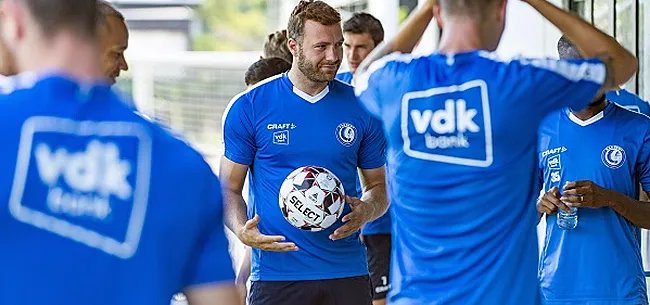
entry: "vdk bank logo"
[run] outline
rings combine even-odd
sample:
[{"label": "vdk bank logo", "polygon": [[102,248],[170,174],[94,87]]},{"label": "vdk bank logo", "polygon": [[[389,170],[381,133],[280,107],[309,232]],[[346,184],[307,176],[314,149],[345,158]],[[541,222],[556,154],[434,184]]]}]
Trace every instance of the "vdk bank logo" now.
[{"label": "vdk bank logo", "polygon": [[140,125],[127,122],[109,122],[75,121],[67,119],[50,117],[35,117],[28,120],[23,127],[10,203],[10,212],[17,220],[122,258],[128,258],[134,254],[139,242],[148,200],[151,159],[151,140],[148,132]]},{"label": "vdk bank logo", "polygon": [[468,166],[487,167],[491,165],[493,160],[492,149],[492,136],[490,112],[487,90],[487,84],[482,80],[474,80],[458,86],[434,88],[430,90],[406,93],[402,101],[402,135],[405,153],[413,158]]}]

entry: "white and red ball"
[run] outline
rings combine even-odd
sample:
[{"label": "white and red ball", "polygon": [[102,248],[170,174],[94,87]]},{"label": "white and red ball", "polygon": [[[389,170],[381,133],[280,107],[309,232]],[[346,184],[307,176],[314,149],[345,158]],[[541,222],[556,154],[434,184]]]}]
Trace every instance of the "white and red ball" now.
[{"label": "white and red ball", "polygon": [[326,229],[333,225],[340,217],[343,211],[345,200],[345,192],[340,180],[331,172],[323,167],[315,166],[305,166],[295,170],[286,177],[281,187],[279,197],[279,204],[284,218],[293,226],[300,229],[314,232]]}]

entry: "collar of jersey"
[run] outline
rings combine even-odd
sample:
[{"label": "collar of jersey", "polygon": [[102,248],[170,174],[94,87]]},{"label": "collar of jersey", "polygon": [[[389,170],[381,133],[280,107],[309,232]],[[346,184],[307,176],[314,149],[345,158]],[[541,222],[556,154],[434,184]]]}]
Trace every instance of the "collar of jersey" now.
[{"label": "collar of jersey", "polygon": [[326,97],[330,90],[329,88],[329,84],[319,93],[313,96],[311,96],[303,91],[294,86],[288,76],[288,73],[285,73],[283,77],[283,78],[286,82],[292,89],[293,93],[304,100],[312,104],[314,104]]},{"label": "collar of jersey", "polygon": [[609,104],[601,111],[587,120],[583,120],[574,115],[570,110],[571,109],[566,108],[564,111],[570,121],[582,127],[585,127],[595,123],[599,121],[605,117],[608,113],[612,111],[614,104],[613,102],[609,102]]}]

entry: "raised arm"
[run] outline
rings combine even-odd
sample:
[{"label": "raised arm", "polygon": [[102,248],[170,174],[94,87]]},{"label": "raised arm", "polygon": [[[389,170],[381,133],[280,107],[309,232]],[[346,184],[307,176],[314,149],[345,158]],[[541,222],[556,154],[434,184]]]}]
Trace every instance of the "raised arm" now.
[{"label": "raised arm", "polygon": [[637,58],[623,47],[612,37],[604,33],[581,18],[566,11],[545,0],[522,0],[530,5],[566,35],[568,39],[576,45],[584,57],[589,58],[600,58],[605,63],[607,71],[606,78],[601,91],[603,92],[615,89],[624,84],[638,71],[638,62]]},{"label": "raised arm", "polygon": [[405,21],[404,25],[393,39],[383,42],[373,50],[356,70],[356,74],[362,74],[366,72],[372,63],[385,56],[394,52],[411,53],[424,33],[433,18],[433,10],[438,1],[433,0],[429,0],[426,4],[417,10]]}]

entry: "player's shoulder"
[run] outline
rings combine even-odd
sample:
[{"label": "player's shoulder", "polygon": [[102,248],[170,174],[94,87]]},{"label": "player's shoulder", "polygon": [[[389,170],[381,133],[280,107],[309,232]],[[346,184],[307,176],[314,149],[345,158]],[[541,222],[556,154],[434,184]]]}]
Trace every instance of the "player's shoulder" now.
[{"label": "player's shoulder", "polygon": [[371,64],[369,68],[368,67],[368,72],[371,73],[382,69],[386,70],[393,69],[404,69],[408,67],[413,67],[418,66],[418,64],[426,63],[430,62],[435,59],[435,55],[426,55],[406,53],[398,52],[393,53],[389,54]]},{"label": "player's shoulder", "polygon": [[347,72],[341,72],[336,75],[335,79],[339,81],[341,81],[350,85],[353,77],[353,73],[349,71],[345,71]]},{"label": "player's shoulder", "polygon": [[0,76],[0,121],[4,121],[10,118],[14,121],[25,115],[29,115],[35,109],[30,105],[43,99],[34,96],[39,94],[39,92],[34,90],[28,90],[33,88],[37,85],[38,81],[37,75],[29,71],[12,76]]},{"label": "player's shoulder", "polygon": [[330,82],[329,86],[329,90],[335,92],[340,92],[344,94],[350,95],[354,98],[354,89],[350,82],[346,82],[346,81],[341,79],[335,78]]},{"label": "player's shoulder", "polygon": [[4,95],[8,95],[24,89],[28,89],[33,87],[37,84],[38,79],[37,75],[33,72],[23,72],[12,76],[8,76],[0,75],[0,94]]},{"label": "player's shoulder", "polygon": [[255,84],[251,86],[244,91],[237,95],[233,100],[244,99],[249,99],[252,103],[256,101],[258,96],[263,96],[265,97],[259,100],[268,100],[267,95],[271,95],[281,93],[286,86],[281,86],[287,73],[283,73],[270,77]]},{"label": "player's shoulder", "polygon": [[501,57],[494,52],[480,51],[478,53],[484,63],[489,63],[499,65],[510,72],[531,73],[541,73],[544,75],[552,75],[573,81],[579,81],[584,80],[599,83],[603,83],[607,71],[601,60],[596,58],[590,59],[578,59],[564,60],[552,58],[535,58],[520,56],[515,56],[508,58]]},{"label": "player's shoulder", "polygon": [[413,72],[421,68],[430,69],[430,65],[426,64],[430,62],[429,56],[412,54],[408,53],[394,52],[383,57],[377,60],[370,65],[367,70],[362,73],[357,73],[354,80],[355,92],[359,95],[364,92],[372,85],[381,87],[387,89],[383,84],[392,82],[396,80],[400,80],[404,83],[409,83],[408,81],[404,81],[406,76],[413,74],[418,74]]},{"label": "player's shoulder", "polygon": [[633,125],[645,126],[650,127],[650,119],[647,115],[628,108],[627,106],[621,105],[617,103],[613,103],[613,107],[615,107],[615,115],[616,119],[621,121],[628,122]]},{"label": "player's shoulder", "polygon": [[[626,106],[637,106],[635,107],[631,107],[632,109],[643,113],[640,108],[646,108],[650,107],[650,103],[649,103],[641,98],[639,96],[624,89],[619,90],[614,90],[606,92],[606,98],[610,101],[625,107],[626,108],[631,109]],[[649,113],[644,113],[646,115]]]},{"label": "player's shoulder", "polygon": [[154,146],[153,157],[162,162],[156,162],[156,166],[162,166],[167,167],[167,171],[181,171],[184,173],[192,173],[193,175],[201,173],[207,174],[211,172],[206,171],[209,167],[203,156],[204,152],[194,145],[179,132],[154,120],[145,114],[137,111],[131,111],[135,117],[134,121],[146,127],[150,132],[152,142]]},{"label": "player's shoulder", "polygon": [[243,107],[252,107],[253,104],[257,104],[271,102],[270,100],[283,94],[283,90],[287,88],[281,84],[286,74],[279,74],[261,81],[238,94],[233,97],[227,106],[223,117],[225,118],[229,114],[231,109]]},{"label": "player's shoulder", "polygon": [[562,118],[566,113],[569,109],[564,108],[562,109],[555,110],[551,112],[544,116],[540,123],[539,128],[539,133],[546,133],[552,130],[556,130],[559,122],[563,119]]}]

